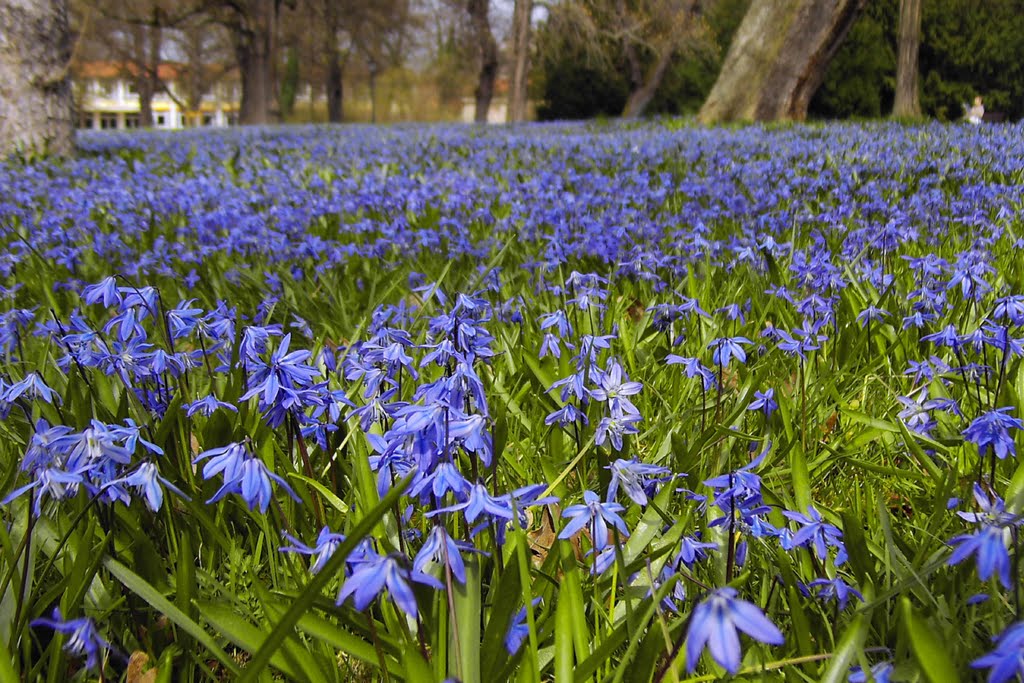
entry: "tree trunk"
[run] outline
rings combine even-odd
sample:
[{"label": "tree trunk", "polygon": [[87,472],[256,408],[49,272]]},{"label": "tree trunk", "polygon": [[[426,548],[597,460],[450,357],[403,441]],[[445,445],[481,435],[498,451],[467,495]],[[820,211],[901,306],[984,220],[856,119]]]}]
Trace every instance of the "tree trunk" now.
[{"label": "tree trunk", "polygon": [[151,127],[155,124],[152,107],[152,99],[156,93],[164,87],[159,74],[159,70],[161,59],[162,37],[162,25],[159,8],[155,6],[153,18],[153,24],[149,30],[149,52],[147,62],[147,68],[148,98],[145,109],[140,107],[140,127]]},{"label": "tree trunk", "polygon": [[153,25],[134,24],[132,28],[133,44],[132,59],[133,79],[140,106],[139,125],[144,128],[152,127],[154,121],[152,105],[152,101],[158,86],[158,76],[160,45],[160,32],[159,25],[155,20]]},{"label": "tree trunk", "polygon": [[654,65],[650,68],[642,83],[630,93],[622,114],[622,118],[637,118],[643,115],[646,108],[654,97],[662,81],[675,52],[674,44],[662,50],[662,51]]},{"label": "tree trunk", "polygon": [[70,154],[73,146],[72,103],[71,88],[66,74],[71,50],[66,0],[3,0],[0,4],[0,158],[16,151],[47,151],[57,154]]},{"label": "tree trunk", "polygon": [[250,4],[244,27],[235,33],[235,50],[241,77],[242,92],[239,116],[241,124],[265,124],[277,121],[275,80],[276,72],[275,65],[279,0],[254,0]]},{"label": "tree trunk", "polygon": [[901,0],[900,7],[896,84],[893,116],[916,118],[921,116],[921,111],[918,88],[918,58],[921,35],[921,0]]},{"label": "tree trunk", "polygon": [[508,122],[521,122],[527,120],[527,89],[528,81],[532,0],[516,0],[513,13],[512,36],[513,67],[509,93],[509,101],[507,118]]},{"label": "tree trunk", "polygon": [[325,86],[327,105],[327,120],[331,123],[340,123],[343,119],[343,75],[341,63],[341,53],[338,46],[338,31],[340,22],[338,13],[337,0],[325,0],[325,39],[323,47],[325,57],[327,64]]},{"label": "tree trunk", "polygon": [[753,2],[734,37],[717,80],[699,114],[699,120],[705,123],[744,120],[804,120],[811,97],[820,85],[827,66],[868,0],[774,0]]},{"label": "tree trunk", "polygon": [[497,45],[490,28],[489,21],[489,0],[468,0],[467,7],[474,33],[477,41],[480,60],[480,68],[477,87],[475,93],[475,113],[474,120],[478,123],[486,123],[488,119],[488,114],[493,96],[498,64],[498,56]]}]

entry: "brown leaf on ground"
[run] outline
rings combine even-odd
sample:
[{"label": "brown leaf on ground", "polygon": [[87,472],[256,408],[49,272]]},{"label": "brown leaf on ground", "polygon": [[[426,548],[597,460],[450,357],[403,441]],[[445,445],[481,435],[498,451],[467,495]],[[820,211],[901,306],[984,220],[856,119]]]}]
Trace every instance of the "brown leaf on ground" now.
[{"label": "brown leaf on ground", "polygon": [[[560,507],[556,504],[544,505],[541,513],[540,526],[536,529],[527,532],[533,561],[536,567],[541,567],[546,560],[549,552],[557,540],[558,534],[555,521],[560,515]],[[589,543],[590,537],[589,532],[585,529],[571,536],[569,540],[577,560],[582,562],[584,555],[584,550],[582,546],[582,539],[586,538]]]},{"label": "brown leaf on ground", "polygon": [[126,683],[155,683],[159,670],[155,667],[145,670],[149,662],[149,656],[145,653],[141,651],[134,651],[130,657],[127,668],[126,675]]}]

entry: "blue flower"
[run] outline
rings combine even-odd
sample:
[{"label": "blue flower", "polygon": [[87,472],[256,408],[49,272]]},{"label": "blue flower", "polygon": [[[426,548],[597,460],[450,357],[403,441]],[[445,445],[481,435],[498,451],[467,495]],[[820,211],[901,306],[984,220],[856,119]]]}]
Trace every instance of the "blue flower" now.
[{"label": "blue flower", "polygon": [[1013,679],[1019,680],[1024,674],[1024,622],[1018,622],[1011,625],[998,636],[998,641],[994,650],[971,662],[971,668],[989,668],[988,683],[1005,683]]},{"label": "blue flower", "polygon": [[965,440],[978,446],[981,456],[991,447],[997,458],[1003,459],[1010,455],[1016,455],[1015,442],[1008,430],[1012,429],[1024,429],[1024,421],[1006,414],[1015,409],[1012,407],[1003,407],[983,414],[974,420],[970,424],[962,433]]},{"label": "blue flower", "polygon": [[816,597],[824,601],[837,600],[839,610],[844,610],[847,605],[850,598],[854,597],[863,602],[864,599],[861,593],[847,584],[841,578],[837,577],[833,579],[820,578],[810,582],[807,587],[812,590]]},{"label": "blue flower", "polygon": [[187,416],[191,417],[198,412],[206,416],[210,416],[217,410],[221,408],[238,413],[237,407],[229,403],[218,400],[213,394],[209,394],[204,397],[193,402],[184,404],[183,407],[186,411]]},{"label": "blue flower", "polygon": [[487,431],[488,423],[486,418],[481,415],[471,415],[450,420],[448,426],[448,435],[450,439],[459,439],[466,451],[477,454],[484,465],[490,467],[492,459],[492,445],[491,434]]},{"label": "blue flower", "polygon": [[427,514],[429,518],[445,512],[462,510],[468,523],[472,524],[482,516],[487,516],[492,521],[504,520],[508,522],[514,519],[513,511],[507,496],[493,497],[482,484],[476,484],[471,487],[469,495],[463,502],[447,507],[435,510]]},{"label": "blue flower", "polygon": [[224,447],[212,449],[201,453],[193,460],[193,465],[206,458],[211,458],[203,468],[204,479],[209,479],[219,473],[223,474],[224,484],[206,503],[214,503],[232,492],[240,495],[251,511],[258,507],[261,513],[265,513],[271,498],[271,481],[275,482],[296,501],[301,500],[284,479],[269,470],[263,461],[250,453],[241,443],[233,443]]},{"label": "blue flower", "polygon": [[291,334],[284,336],[267,363],[263,363],[258,357],[250,361],[255,367],[249,378],[249,389],[239,400],[244,401],[254,396],[260,396],[261,405],[266,407],[274,403],[280,391],[285,388],[292,389],[300,389],[309,387],[313,380],[320,374],[318,369],[305,363],[311,356],[310,350],[289,351]]},{"label": "blue flower", "polygon": [[643,419],[637,414],[624,413],[620,415],[612,415],[601,419],[595,431],[595,444],[599,446],[603,445],[610,440],[613,448],[617,451],[621,451],[623,447],[623,436],[630,434],[636,434],[640,431],[635,425]]},{"label": "blue flower", "polygon": [[706,550],[717,550],[719,546],[715,543],[702,542],[700,539],[700,531],[693,537],[683,537],[680,542],[680,549],[676,556],[674,561],[676,566],[683,565],[690,569],[698,561],[707,557]]},{"label": "blue flower", "polygon": [[[529,626],[527,622],[527,610],[524,606],[517,613],[510,624],[509,628],[504,639],[505,648],[510,655],[516,654],[529,636]],[[531,601],[532,607],[536,607],[543,602],[542,597],[538,597]]]},{"label": "blue flower", "polygon": [[734,675],[739,669],[742,654],[738,635],[740,630],[759,642],[771,645],[783,645],[784,637],[776,626],[772,624],[757,606],[737,598],[737,591],[729,586],[713,591],[694,608],[687,636],[687,670],[692,673],[696,667],[702,650],[707,646],[714,661]]},{"label": "blue flower", "polygon": [[873,305],[869,305],[866,309],[862,310],[857,316],[857,320],[860,322],[862,327],[866,326],[870,322],[881,322],[885,317],[889,317],[891,314],[886,310],[878,308]]},{"label": "blue flower", "polygon": [[578,504],[567,507],[562,513],[563,518],[570,518],[571,520],[557,537],[561,539],[568,539],[585,528],[589,528],[591,534],[593,546],[596,551],[602,551],[609,544],[609,525],[615,528],[624,536],[629,536],[628,528],[618,513],[625,509],[620,504],[613,502],[602,502],[597,494],[589,490],[583,492],[584,504]]},{"label": "blue flower", "polygon": [[706,390],[715,385],[716,381],[714,373],[708,368],[700,363],[699,359],[691,357],[684,357],[673,354],[666,355],[666,364],[673,365],[683,365],[686,376],[689,378],[701,377],[703,389]]},{"label": "blue flower", "polygon": [[1001,583],[1008,590],[1011,586],[1010,570],[1011,566],[1009,553],[1007,549],[1011,536],[1010,528],[991,525],[982,525],[975,533],[959,535],[949,542],[957,547],[946,562],[950,565],[958,564],[975,554],[979,577],[984,580],[997,573]]},{"label": "blue flower", "polygon": [[86,468],[76,471],[69,472],[55,467],[40,467],[34,471],[34,480],[30,483],[14,490],[0,501],[0,505],[5,505],[31,490],[36,489],[33,501],[33,513],[37,518],[41,513],[42,498],[47,495],[54,500],[60,500],[73,497],[77,494],[79,487],[87,483],[84,473]]},{"label": "blue flower", "polygon": [[[633,381],[628,381],[621,366],[617,361],[610,360],[606,371],[600,373],[597,388],[590,390],[591,396],[598,401],[607,401],[611,403],[623,401],[632,407],[632,405],[625,397],[638,394],[642,389],[642,383]],[[635,408],[631,411],[627,410],[627,412],[635,412]]]},{"label": "blue flower", "polygon": [[47,403],[53,404],[55,399],[59,405],[61,397],[48,386],[36,372],[30,372],[21,380],[13,384],[7,389],[2,398],[8,402],[13,402],[23,395],[41,399]]},{"label": "blue flower", "polygon": [[751,411],[761,410],[766,418],[771,416],[778,408],[778,404],[774,399],[774,389],[770,388],[763,392],[759,391],[755,391],[755,399],[748,405],[747,409]]},{"label": "blue flower", "polygon": [[365,611],[372,601],[386,588],[389,596],[396,606],[407,615],[415,619],[418,615],[418,609],[411,582],[421,583],[439,589],[443,589],[443,584],[427,574],[407,568],[408,560],[401,554],[394,553],[387,555],[367,558],[359,563],[342,585],[336,601],[339,606],[352,595],[355,608],[360,611]]},{"label": "blue flower", "polygon": [[313,556],[316,558],[310,568],[310,572],[314,574],[318,573],[334,553],[339,545],[345,540],[344,535],[330,531],[330,527],[324,526],[319,533],[315,546],[309,547],[290,534],[285,533],[284,536],[292,545],[279,548],[279,552],[287,552]]},{"label": "blue flower", "polygon": [[158,473],[157,466],[151,462],[144,462],[132,473],[118,480],[109,483],[108,487],[121,483],[130,487],[139,489],[145,496],[147,504],[152,511],[156,512],[161,508],[163,499],[163,486],[186,500],[191,500],[179,488]]},{"label": "blue flower", "polygon": [[[894,669],[893,665],[889,662],[880,662],[871,666],[870,671],[871,679],[876,683],[889,683],[891,675]],[[848,678],[849,683],[866,683],[869,679],[867,675],[860,666],[856,666],[850,669],[850,674]]]},{"label": "blue flower", "polygon": [[475,550],[472,546],[452,539],[444,525],[439,524],[434,526],[426,541],[413,561],[413,567],[414,571],[422,572],[427,565],[432,562],[442,566],[448,566],[454,578],[460,583],[465,583],[465,565],[460,552]]},{"label": "blue flower", "polygon": [[819,512],[811,505],[808,509],[809,515],[805,515],[791,511],[783,511],[783,515],[803,526],[793,535],[792,542],[794,547],[805,546],[813,546],[817,557],[822,560],[827,557],[827,547],[834,547],[839,549],[839,553],[836,558],[836,565],[841,565],[846,558],[846,550],[842,541],[843,533],[837,527],[824,521]]},{"label": "blue flower", "polygon": [[667,468],[641,462],[634,457],[630,460],[618,459],[606,468],[612,471],[612,477],[608,488],[607,497],[608,501],[615,501],[620,483],[629,498],[641,506],[646,506],[649,501],[649,491],[671,471]]},{"label": "blue flower", "polygon": [[121,293],[117,285],[114,277],[110,276],[96,284],[85,287],[82,294],[83,300],[88,304],[102,303],[103,306],[108,308],[116,305],[120,305],[122,301]]},{"label": "blue flower", "polygon": [[545,424],[548,426],[557,423],[563,426],[579,422],[585,425],[589,423],[587,416],[571,403],[567,403],[565,406],[548,414],[545,419]]},{"label": "blue flower", "polygon": [[110,648],[110,644],[100,636],[94,622],[89,618],[83,618],[64,620],[59,609],[55,607],[51,619],[39,618],[32,621],[30,625],[34,627],[43,626],[48,627],[69,637],[63,648],[74,656],[86,656],[86,668],[97,672],[101,671],[103,653]]},{"label": "blue flower", "polygon": [[739,337],[713,339],[706,348],[713,349],[713,364],[723,367],[728,367],[733,357],[741,363],[745,363],[746,359],[746,353],[742,346],[753,344],[747,337],[737,336]]}]

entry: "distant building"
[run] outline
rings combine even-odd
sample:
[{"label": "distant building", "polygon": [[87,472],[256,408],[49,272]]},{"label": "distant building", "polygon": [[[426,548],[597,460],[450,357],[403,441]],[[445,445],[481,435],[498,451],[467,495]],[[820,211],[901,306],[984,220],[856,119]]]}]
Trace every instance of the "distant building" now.
[{"label": "distant building", "polygon": [[[77,111],[77,124],[79,128],[108,130],[138,128],[140,124],[140,102],[131,73],[130,65],[113,62],[86,62],[74,64],[72,72]],[[226,78],[215,84],[209,93],[203,98],[197,111],[184,111],[180,103],[185,99],[180,83],[183,67],[173,63],[161,63],[157,70],[159,80],[163,82],[174,96],[162,91],[157,92],[152,99],[154,126],[160,129],[173,129],[204,126],[222,127],[237,124],[240,98],[240,87],[236,79]]]}]

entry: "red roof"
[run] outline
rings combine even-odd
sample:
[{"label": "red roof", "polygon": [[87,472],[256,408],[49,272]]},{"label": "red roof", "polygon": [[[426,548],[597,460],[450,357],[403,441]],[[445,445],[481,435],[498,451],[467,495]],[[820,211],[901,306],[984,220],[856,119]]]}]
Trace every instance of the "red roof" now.
[{"label": "red roof", "polygon": [[[122,77],[130,77],[136,74],[139,68],[132,62],[96,61],[81,62],[77,61],[72,64],[72,73],[78,78],[111,79]],[[171,81],[178,79],[184,67],[180,64],[171,62],[164,62],[157,65],[157,75],[160,80]]]}]

